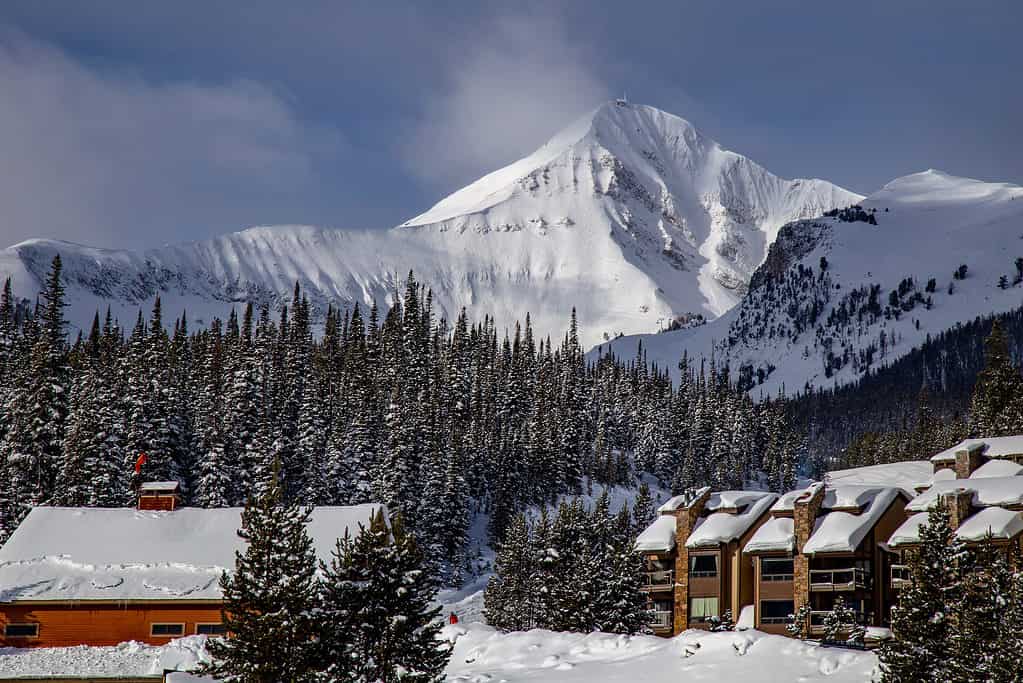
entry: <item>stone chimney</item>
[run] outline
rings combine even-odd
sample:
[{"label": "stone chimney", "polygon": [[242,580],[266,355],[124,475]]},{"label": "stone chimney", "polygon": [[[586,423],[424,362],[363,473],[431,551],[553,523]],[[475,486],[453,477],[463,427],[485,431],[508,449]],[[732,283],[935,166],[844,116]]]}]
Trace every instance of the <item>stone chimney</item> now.
[{"label": "stone chimney", "polygon": [[957,479],[968,479],[976,469],[982,464],[985,459],[983,455],[986,445],[982,443],[975,443],[965,448],[955,451],[955,470]]},{"label": "stone chimney", "polygon": [[949,523],[952,530],[955,531],[970,514],[971,510],[973,494],[971,490],[961,487],[954,490],[940,494],[939,503],[945,506],[948,511],[950,519]]},{"label": "stone chimney", "polygon": [[809,539],[814,529],[814,525],[824,499],[825,488],[823,483],[815,483],[810,486],[805,493],[794,502],[794,525],[795,545],[793,587],[794,599],[794,608],[798,611],[800,607],[808,602],[810,581],[809,568],[809,558],[802,554],[803,547]]},{"label": "stone chimney", "polygon": [[688,628],[688,593],[689,571],[689,551],[685,544],[694,528],[710,497],[711,492],[709,487],[704,487],[696,492],[693,498],[684,506],[680,506],[674,512],[676,519],[676,549],[674,603],[673,636]]}]

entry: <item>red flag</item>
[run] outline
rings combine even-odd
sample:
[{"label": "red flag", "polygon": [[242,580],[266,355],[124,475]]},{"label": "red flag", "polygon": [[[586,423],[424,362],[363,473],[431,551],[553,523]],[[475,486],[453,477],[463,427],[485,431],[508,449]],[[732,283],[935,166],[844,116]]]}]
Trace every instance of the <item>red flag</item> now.
[{"label": "red flag", "polygon": [[145,452],[141,452],[138,457],[135,463],[134,469],[136,475],[140,474],[141,469],[143,464],[147,463],[147,456]]}]

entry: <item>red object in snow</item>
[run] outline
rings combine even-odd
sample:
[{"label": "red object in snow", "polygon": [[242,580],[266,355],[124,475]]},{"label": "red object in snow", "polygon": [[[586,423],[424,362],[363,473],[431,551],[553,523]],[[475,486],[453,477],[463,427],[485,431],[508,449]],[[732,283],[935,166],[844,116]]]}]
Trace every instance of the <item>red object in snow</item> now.
[{"label": "red object in snow", "polygon": [[453,612],[449,614],[449,624],[453,625],[457,624],[459,620],[458,619],[457,615]]},{"label": "red object in snow", "polygon": [[139,453],[139,455],[135,463],[134,469],[136,475],[140,474],[141,469],[143,465],[147,462],[147,456],[145,452]]}]

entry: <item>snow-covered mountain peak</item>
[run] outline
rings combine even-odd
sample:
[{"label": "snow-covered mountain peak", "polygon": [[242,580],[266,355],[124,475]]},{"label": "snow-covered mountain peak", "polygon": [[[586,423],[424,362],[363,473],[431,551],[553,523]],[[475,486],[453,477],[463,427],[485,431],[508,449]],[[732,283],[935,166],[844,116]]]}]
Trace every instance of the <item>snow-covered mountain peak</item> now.
[{"label": "snow-covered mountain peak", "polygon": [[[755,392],[770,395],[783,386],[795,391],[807,385],[823,387],[854,381],[881,365],[895,361],[931,337],[975,317],[1012,310],[1023,304],[1023,186],[964,178],[933,169],[896,178],[855,206],[784,225],[741,303],[720,318],[698,329],[638,337],[650,358],[670,368],[685,349],[693,357],[714,353],[755,386]],[[634,353],[637,338],[615,341],[618,354]]]},{"label": "snow-covered mountain peak", "polygon": [[574,307],[587,345],[622,334],[643,332],[721,315],[739,300],[782,224],[857,202],[862,197],[822,180],[785,180],[750,160],[726,149],[681,118],[649,106],[616,101],[603,104],[558,132],[538,150],[450,195],[424,213],[391,230],[336,230],[306,226],[255,227],[207,240],[136,252],[105,250],[41,241],[0,252],[0,274],[12,274],[19,295],[30,299],[39,289],[54,252],[63,254],[74,323],[87,324],[95,310],[111,304],[122,320],[130,320],[159,293],[168,312],[187,308],[195,324],[247,299],[281,306],[289,301],[296,280],[310,296],[314,314],[322,315],[328,304],[348,307],[354,302],[390,304],[409,270],[433,288],[435,312],[452,320],[463,306],[509,325],[530,313],[537,333],[560,336]]},{"label": "snow-covered mountain peak", "polygon": [[903,206],[911,206],[927,203],[944,206],[957,205],[968,209],[977,203],[994,202],[1009,200],[1023,195],[1023,188],[1014,184],[989,182],[963,177],[958,177],[936,169],[928,170],[900,177],[886,184],[882,189],[868,197],[865,203],[872,205],[896,204]]}]

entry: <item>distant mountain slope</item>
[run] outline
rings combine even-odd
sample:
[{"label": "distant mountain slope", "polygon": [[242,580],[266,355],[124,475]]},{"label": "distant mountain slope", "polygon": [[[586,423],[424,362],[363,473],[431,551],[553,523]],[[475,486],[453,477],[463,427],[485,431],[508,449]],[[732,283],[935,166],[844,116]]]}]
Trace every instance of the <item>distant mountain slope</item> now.
[{"label": "distant mountain slope", "polygon": [[1023,253],[1023,188],[1014,185],[982,182],[930,170],[894,180],[854,209],[784,226],[765,261],[751,279],[750,290],[739,305],[722,317],[697,329],[619,339],[611,345],[619,353],[632,355],[641,339],[649,357],[673,368],[683,350],[694,356],[714,354],[759,392],[773,393],[784,385],[790,393],[806,385],[827,386],[847,383],[919,346],[927,337],[980,315],[1009,311],[1023,304]]},{"label": "distant mountain slope", "polygon": [[195,323],[223,314],[230,303],[248,300],[286,302],[297,279],[312,299],[315,313],[322,315],[328,303],[388,302],[410,268],[433,289],[437,311],[452,318],[462,306],[493,314],[502,325],[530,314],[539,333],[562,334],[572,307],[577,308],[585,343],[593,344],[617,334],[653,331],[682,315],[716,317],[736,304],[782,224],[856,202],[861,197],[821,180],[784,180],[700,134],[686,121],[648,106],[609,102],[569,126],[534,153],[454,193],[423,214],[389,231],[359,231],[287,226],[249,229],[210,240],[138,252],[94,249],[66,243],[32,240],[0,252],[0,276],[12,273],[18,294],[33,297],[54,253],[63,254],[73,323],[86,324],[95,310],[110,305],[123,321],[160,294],[170,316],[186,307]]}]

